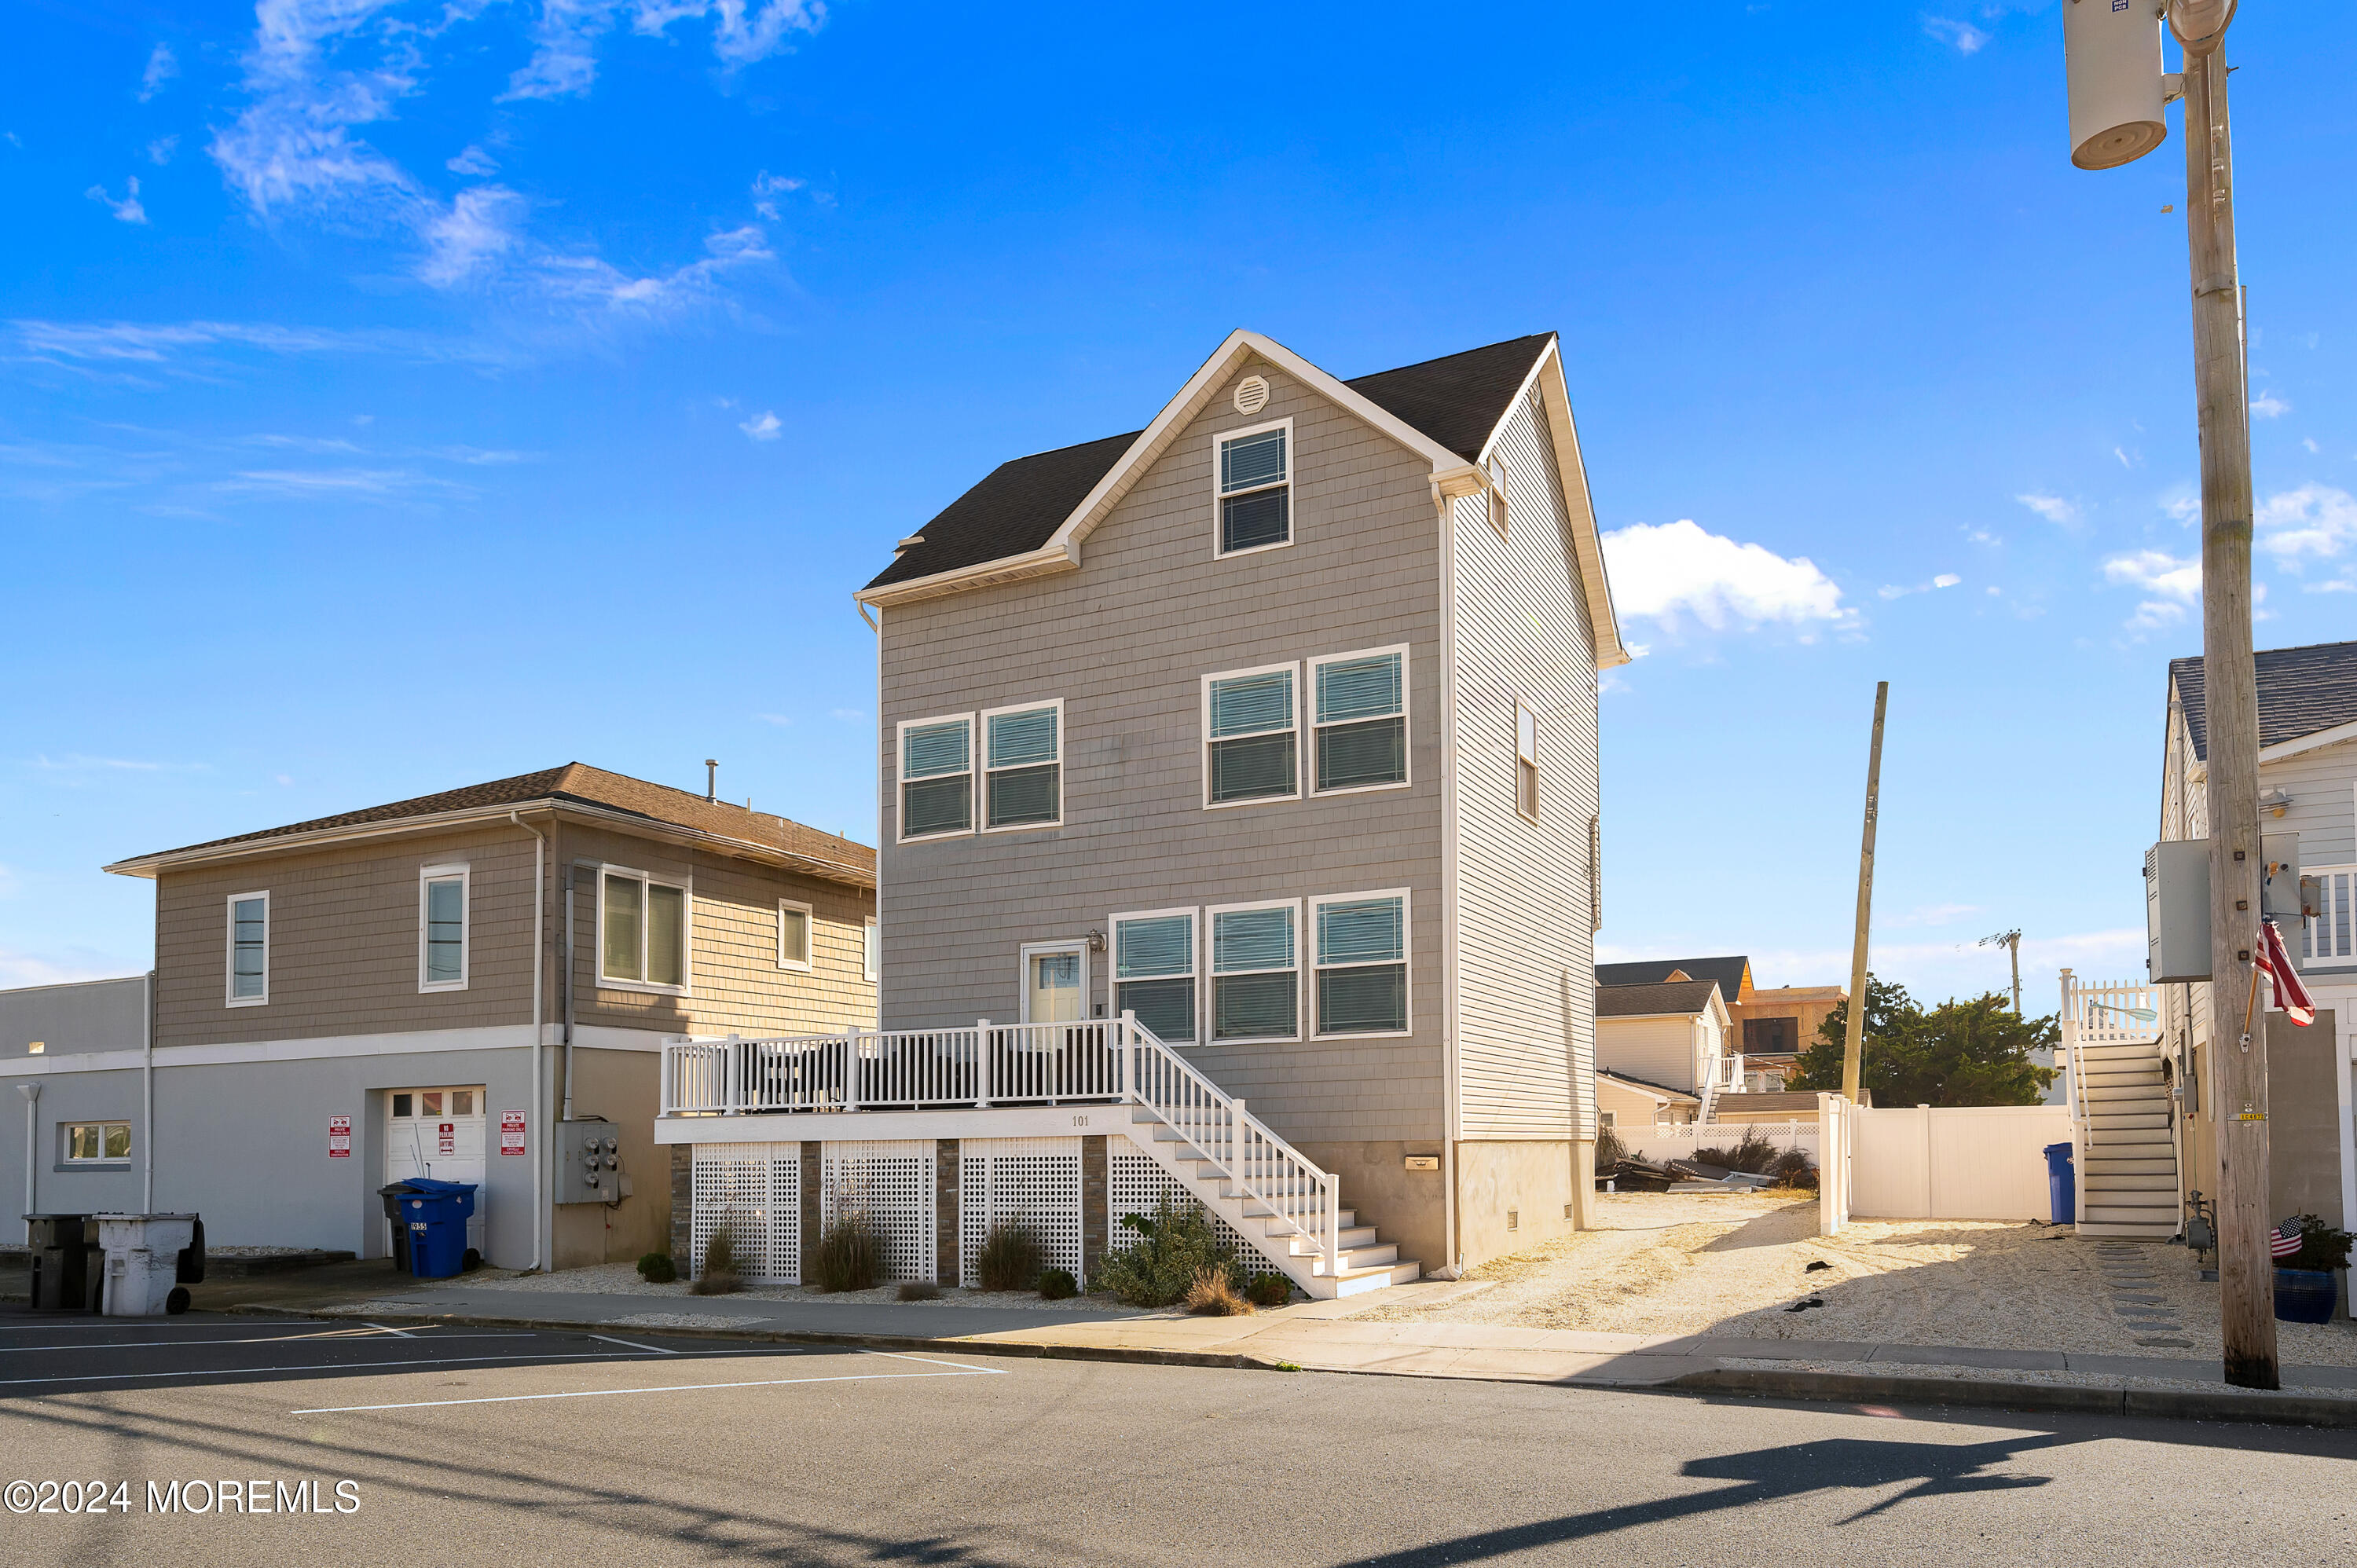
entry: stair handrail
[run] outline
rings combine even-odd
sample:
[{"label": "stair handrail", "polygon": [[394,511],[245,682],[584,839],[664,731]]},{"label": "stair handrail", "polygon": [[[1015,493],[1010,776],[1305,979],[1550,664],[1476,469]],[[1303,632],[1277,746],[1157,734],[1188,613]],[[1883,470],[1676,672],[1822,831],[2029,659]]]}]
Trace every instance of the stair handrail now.
[{"label": "stair handrail", "polygon": [[[1143,1108],[1183,1137],[1246,1197],[1257,1202],[1323,1254],[1329,1277],[1339,1275],[1339,1185],[1336,1178],[1308,1160],[1135,1017],[1134,1011],[1125,1010],[1119,1019],[1122,1089],[1125,1101]],[[1211,1112],[1210,1129],[1179,1120],[1148,1090],[1149,1070],[1175,1079],[1185,1090],[1180,1102]],[[1275,1185],[1279,1178],[1297,1191],[1279,1197]],[[1304,1224],[1297,1208],[1310,1216],[1312,1224]],[[1297,1197],[1308,1197],[1308,1205],[1296,1205]]]}]

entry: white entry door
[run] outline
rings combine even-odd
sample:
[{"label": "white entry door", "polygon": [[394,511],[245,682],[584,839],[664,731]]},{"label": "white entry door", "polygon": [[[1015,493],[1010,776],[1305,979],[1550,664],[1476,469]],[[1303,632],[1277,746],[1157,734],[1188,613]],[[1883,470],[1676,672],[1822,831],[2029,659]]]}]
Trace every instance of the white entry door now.
[{"label": "white entry door", "polygon": [[387,1094],[386,1184],[415,1176],[477,1185],[475,1210],[468,1222],[468,1246],[482,1251],[486,1211],[486,1098],[482,1085],[395,1090]]},{"label": "white entry door", "polygon": [[1085,1019],[1087,1007],[1086,946],[1082,943],[1027,945],[1022,949],[1023,972],[1022,1022],[1027,1024],[1077,1023]]}]

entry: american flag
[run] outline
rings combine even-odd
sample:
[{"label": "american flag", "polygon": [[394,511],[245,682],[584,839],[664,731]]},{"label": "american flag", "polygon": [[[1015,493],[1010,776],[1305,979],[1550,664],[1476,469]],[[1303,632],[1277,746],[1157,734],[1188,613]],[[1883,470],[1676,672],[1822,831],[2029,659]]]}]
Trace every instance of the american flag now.
[{"label": "american flag", "polygon": [[2271,920],[2262,923],[2254,967],[2270,980],[2272,1004],[2286,1012],[2293,1025],[2303,1027],[2312,1025],[2315,1015],[2314,1004],[2288,957],[2275,922]]},{"label": "american flag", "polygon": [[2278,1260],[2292,1256],[2300,1251],[2303,1242],[2302,1231],[2299,1217],[2295,1217],[2286,1220],[2271,1233],[2271,1256]]}]

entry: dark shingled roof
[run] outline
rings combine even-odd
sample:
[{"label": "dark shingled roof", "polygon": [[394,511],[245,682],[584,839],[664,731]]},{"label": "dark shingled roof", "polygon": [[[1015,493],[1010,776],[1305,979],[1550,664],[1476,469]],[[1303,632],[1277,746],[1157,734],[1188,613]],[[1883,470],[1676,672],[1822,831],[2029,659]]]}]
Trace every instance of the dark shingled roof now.
[{"label": "dark shingled roof", "polygon": [[756,844],[839,869],[834,879],[872,886],[875,875],[875,851],[870,847],[780,817],[574,762],[556,768],[314,820],[221,838],[134,859],[141,860],[246,845],[266,848],[269,841],[309,832],[551,800],[592,805],[644,818],[650,822],[689,829]]},{"label": "dark shingled roof", "polygon": [[1597,1077],[1606,1078],[1684,1101],[1699,1103],[1699,1096],[1691,1091],[1680,1090],[1639,1078],[1624,1071],[1600,1068],[1597,1069]]},{"label": "dark shingled roof", "polygon": [[1596,1013],[1598,1017],[1703,1013],[1712,993],[1718,988],[1713,980],[1658,983],[1600,985],[1597,992]]},{"label": "dark shingled roof", "polygon": [[[2260,651],[2255,654],[2260,745],[2263,748],[2357,720],[2357,640]],[[2169,674],[2183,708],[2185,720],[2197,759],[2207,760],[2206,704],[2203,660],[2199,656],[2170,660]]]},{"label": "dark shingled roof", "polygon": [[[909,548],[866,586],[882,587],[1026,553],[1041,546],[1144,432],[1134,432],[1015,459],[1001,465],[918,531],[922,542]],[[1467,460],[1475,458],[1554,334],[1544,332],[1359,378],[1344,384]]]},{"label": "dark shingled roof", "polygon": [[1741,993],[1742,982],[1748,972],[1748,957],[1741,955],[1677,960],[1665,959],[1599,964],[1595,967],[1595,981],[1598,987],[1656,983],[1665,981],[1673,971],[1682,971],[1691,979],[1717,981],[1723,998],[1731,1005]]}]

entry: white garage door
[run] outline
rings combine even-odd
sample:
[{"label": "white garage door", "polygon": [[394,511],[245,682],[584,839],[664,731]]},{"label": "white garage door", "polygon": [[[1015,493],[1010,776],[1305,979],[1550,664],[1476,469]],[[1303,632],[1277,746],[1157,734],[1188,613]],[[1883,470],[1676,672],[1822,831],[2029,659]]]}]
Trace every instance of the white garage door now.
[{"label": "white garage door", "polygon": [[480,1251],[483,1245],[487,1195],[485,1191],[486,1098],[482,1085],[393,1090],[387,1095],[386,1184],[414,1176],[477,1184],[476,1207],[468,1224],[468,1244]]}]

